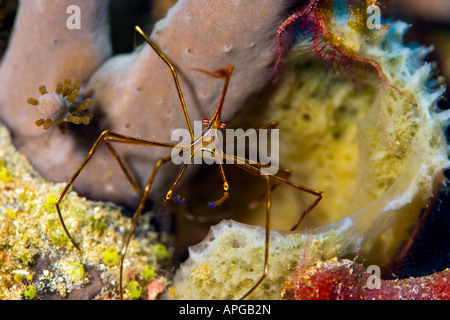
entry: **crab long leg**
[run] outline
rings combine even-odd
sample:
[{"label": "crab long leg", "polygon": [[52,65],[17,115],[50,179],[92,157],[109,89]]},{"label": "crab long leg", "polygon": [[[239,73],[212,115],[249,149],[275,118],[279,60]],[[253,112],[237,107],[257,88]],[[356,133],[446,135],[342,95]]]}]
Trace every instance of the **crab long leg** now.
[{"label": "crab long leg", "polygon": [[120,261],[119,278],[119,285],[120,299],[123,300],[123,264],[129,245],[131,239],[135,230],[137,223],[142,212],[149,194],[156,175],[161,166],[171,160],[171,156],[159,159],[156,164],[146,184],[138,207],[135,213],[133,218],[131,227],[129,231],[123,247],[121,253]]},{"label": "crab long leg", "polygon": [[[317,205],[323,197],[323,191],[320,191],[308,188],[302,186],[289,181],[286,179],[273,175],[266,175],[271,179],[276,181],[287,185],[302,191],[310,194],[316,196],[316,200],[307,207],[302,213],[295,225],[291,228],[291,232],[292,231],[296,230],[308,213],[312,211]],[[264,168],[257,168],[251,165],[245,163],[243,164],[235,164],[238,166],[247,171],[252,173],[256,175],[260,175]]]},{"label": "crab long leg", "polygon": [[[279,183],[282,183],[316,196],[317,198],[302,214],[298,221],[291,230],[295,230],[305,217],[317,204],[322,198],[323,192],[307,188],[291,182],[283,178],[273,175],[261,175],[263,168],[255,167],[247,163],[239,163],[235,162],[236,165],[246,171],[256,175],[260,175],[265,181],[266,190],[265,197],[266,214],[265,239],[264,264],[263,269],[263,273],[261,277],[258,281],[241,299],[245,299],[251,295],[264,280],[268,273],[270,254],[269,256],[270,248],[270,222],[271,200],[271,192],[272,188],[270,184],[271,179]],[[224,158],[230,159],[230,157],[223,153]],[[237,160],[235,156],[233,156],[233,160]]]},{"label": "crab long leg", "polygon": [[250,135],[255,133],[262,129],[266,129],[268,130],[275,129],[279,122],[275,120],[260,127],[254,130],[248,131],[242,134],[235,137],[234,138],[232,142],[226,142],[226,146],[229,143],[237,143],[243,139],[244,139]]},{"label": "crab long leg", "polygon": [[[220,157],[218,153],[216,153],[215,158],[216,158],[220,173],[223,183],[223,196],[219,199],[213,202],[209,202],[209,206],[218,206],[225,202],[228,199],[229,195],[229,184],[226,177]],[[221,153],[223,154],[222,150]]]},{"label": "crab long leg", "polygon": [[128,180],[135,191],[140,194],[141,193],[141,189],[140,187],[133,179],[127,168],[119,155],[113,147],[112,148],[111,141],[106,138],[105,137],[104,142],[107,148],[112,155],[114,157],[115,157],[122,171],[125,175],[127,179]]},{"label": "crab long leg", "polygon": [[[284,176],[282,178],[287,180],[292,174],[292,170],[283,168],[279,168],[277,172],[281,172]],[[264,195],[262,195],[262,196],[253,201],[249,206],[250,209],[255,208],[258,203],[264,199]],[[271,191],[273,192],[275,188],[279,186],[281,183],[282,182],[277,182],[271,186]],[[254,165],[257,166],[258,166],[258,164]]]},{"label": "crab long leg", "polygon": [[271,201],[271,192],[269,176],[264,176],[266,188],[265,204],[266,208],[265,221],[266,219],[265,232],[265,241],[264,258],[264,262],[263,273],[258,281],[241,299],[241,300],[245,299],[253,293],[256,289],[264,280],[267,276],[268,272],[269,257],[270,249],[270,223]]},{"label": "crab long leg", "polygon": [[191,136],[191,140],[195,139],[193,131],[187,110],[184,98],[181,89],[176,70],[172,64],[169,60],[161,51],[150,39],[142,30],[139,26],[135,26],[134,37],[133,42],[134,40],[134,47],[136,47],[136,33],[139,33],[152,48],[158,55],[166,64],[168,66],[173,77],[177,92],[182,108],[187,125]]},{"label": "crab long leg", "polygon": [[189,161],[186,161],[178,175],[174,181],[166,194],[164,201],[168,202],[174,200],[172,199],[173,191],[180,180],[190,162],[190,161],[194,156],[195,152],[191,149],[191,153],[189,159]]},{"label": "crab long leg", "polygon": [[[55,200],[55,205],[58,215],[60,221],[65,233],[68,237],[74,246],[77,250],[81,251],[79,246],[71,235],[65,223],[61,212],[60,205],[64,197],[67,193],[74,183],[76,179],[84,168],[89,162],[97,151],[99,146],[102,141],[106,141],[105,144],[108,145],[106,142],[116,142],[129,144],[146,145],[156,146],[163,147],[168,147],[172,148],[175,147],[175,144],[158,142],[140,139],[127,136],[115,133],[108,130],[105,130],[97,139],[93,146],[86,157],[82,163],[77,169],[63,189],[60,193],[56,201]],[[116,157],[122,169],[125,168],[120,158]],[[124,170],[124,172],[128,179],[130,176],[128,172]]]}]

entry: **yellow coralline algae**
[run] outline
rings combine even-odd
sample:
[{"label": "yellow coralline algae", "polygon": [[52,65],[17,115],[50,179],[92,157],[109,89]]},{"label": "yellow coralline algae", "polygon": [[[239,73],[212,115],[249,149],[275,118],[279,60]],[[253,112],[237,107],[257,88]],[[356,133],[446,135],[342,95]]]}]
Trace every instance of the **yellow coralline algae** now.
[{"label": "yellow coralline algae", "polygon": [[[403,44],[403,36],[408,26],[402,22],[393,22],[381,29],[359,35],[351,23],[344,24],[342,20],[329,28],[343,39],[351,36],[356,49],[350,52],[360,60],[355,60],[351,70],[357,81],[327,72],[306,53],[294,50],[286,66],[286,72],[274,90],[243,115],[261,124],[279,119],[280,139],[280,165],[294,171],[289,180],[311,188],[324,191],[324,198],[302,224],[303,231],[291,233],[272,231],[271,236],[271,249],[268,277],[249,298],[279,299],[283,284],[297,267],[335,257],[357,257],[371,264],[384,265],[393,257],[395,251],[406,238],[421,211],[444,180],[443,170],[449,166],[447,143],[443,133],[450,114],[437,108],[437,101],[446,88],[443,84],[432,79],[434,65],[423,61],[430,49],[422,47],[408,47]],[[213,228],[210,234],[202,243],[190,249],[190,259],[180,267],[174,282],[174,298],[234,299],[242,297],[261,277],[264,259],[264,229],[226,221]],[[309,195],[281,185],[272,194],[272,227],[287,230],[294,225],[300,214],[314,199]],[[264,206],[260,206],[259,220],[255,224],[264,225]],[[202,273],[202,281],[197,281],[199,270],[206,270],[206,265],[209,273]],[[376,65],[384,76],[381,80]]]},{"label": "yellow coralline algae", "polygon": [[[81,252],[77,251],[63,231],[54,206],[54,200],[65,185],[46,181],[32,168],[24,157],[18,153],[12,145],[8,130],[0,123],[0,212],[0,299],[58,299],[62,298],[85,299],[106,299],[118,297],[119,263],[110,264],[104,261],[104,255],[111,247],[120,251],[132,221],[121,214],[120,207],[107,203],[90,201],[78,196],[75,192],[70,192],[65,198],[62,204],[65,222],[81,248]],[[131,281],[137,281],[143,287],[142,296],[145,296],[147,282],[144,278],[144,272],[149,265],[158,271],[171,255],[170,248],[164,260],[160,259],[159,248],[162,244],[157,241],[158,234],[150,230],[149,220],[152,214],[144,214],[129,248],[124,265],[124,288]],[[131,293],[125,290],[124,297],[131,298]],[[134,291],[132,298],[137,298]]]}]

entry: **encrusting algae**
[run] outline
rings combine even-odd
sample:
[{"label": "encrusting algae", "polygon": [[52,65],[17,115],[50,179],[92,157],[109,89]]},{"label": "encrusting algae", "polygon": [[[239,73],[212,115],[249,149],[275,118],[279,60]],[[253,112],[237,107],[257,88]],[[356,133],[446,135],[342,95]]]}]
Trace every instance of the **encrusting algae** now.
[{"label": "encrusting algae", "polygon": [[[0,299],[59,299],[63,298],[82,299],[109,299],[117,297],[119,258],[118,254],[128,230],[130,219],[125,218],[121,212],[121,208],[112,204],[90,201],[80,197],[74,192],[69,192],[63,205],[65,221],[81,247],[81,253],[74,249],[62,228],[54,206],[54,202],[63,185],[46,181],[32,168],[24,157],[18,153],[12,145],[8,130],[1,124],[0,132]],[[153,281],[158,281],[164,287],[167,283],[162,268],[170,259],[172,250],[156,240],[159,235],[150,229],[149,220],[152,214],[144,214],[141,220],[125,261],[125,289],[128,281],[141,286],[140,296],[145,297],[147,286]],[[124,298],[137,298],[136,290],[125,290]],[[153,276],[149,276],[149,267],[153,272]],[[166,250],[161,255],[162,247]]]}]

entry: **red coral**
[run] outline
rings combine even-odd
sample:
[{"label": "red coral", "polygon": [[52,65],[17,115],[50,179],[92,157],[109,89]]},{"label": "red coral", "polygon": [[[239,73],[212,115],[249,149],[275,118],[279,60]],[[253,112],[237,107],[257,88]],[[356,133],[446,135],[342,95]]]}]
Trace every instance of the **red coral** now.
[{"label": "red coral", "polygon": [[285,286],[282,292],[283,299],[307,300],[421,300],[450,300],[450,269],[435,273],[431,275],[422,277],[405,279],[387,280],[379,280],[379,287],[374,287],[374,274],[362,265],[353,261],[332,259],[318,264],[309,268],[300,270]]},{"label": "red coral", "polygon": [[156,299],[161,292],[165,289],[165,285],[162,281],[158,280],[154,280],[147,286],[148,292],[147,299],[150,300],[156,300]]}]

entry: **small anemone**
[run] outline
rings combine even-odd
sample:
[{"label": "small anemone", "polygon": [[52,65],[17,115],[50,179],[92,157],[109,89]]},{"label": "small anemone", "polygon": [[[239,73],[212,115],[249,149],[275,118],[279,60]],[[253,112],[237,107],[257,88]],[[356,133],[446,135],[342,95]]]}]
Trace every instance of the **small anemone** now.
[{"label": "small anemone", "polygon": [[66,134],[67,131],[65,122],[71,122],[77,124],[81,124],[82,123],[86,125],[90,123],[93,116],[85,111],[91,105],[92,101],[91,99],[80,99],[80,89],[81,83],[79,79],[73,82],[69,79],[65,79],[64,82],[59,82],[56,87],[55,91],[49,93],[43,84],[39,88],[41,95],[38,99],[32,98],[28,98],[27,103],[36,107],[43,116],[34,123],[38,126],[43,126],[44,129],[49,129],[52,124],[56,125],[62,134]]}]

